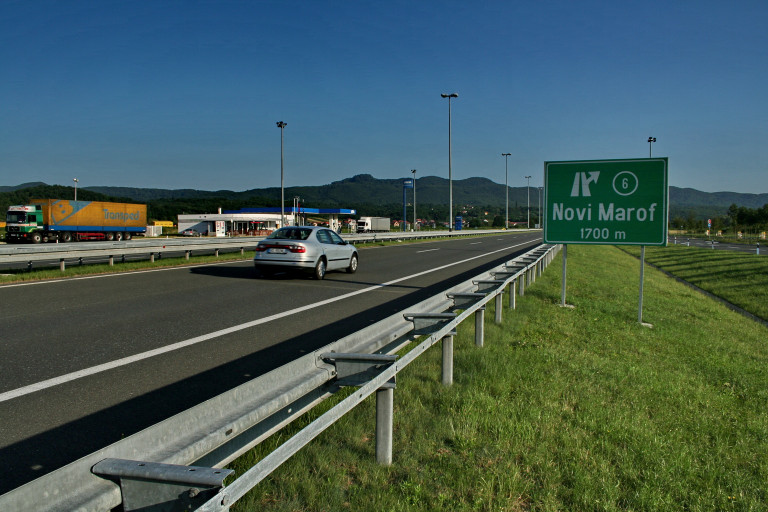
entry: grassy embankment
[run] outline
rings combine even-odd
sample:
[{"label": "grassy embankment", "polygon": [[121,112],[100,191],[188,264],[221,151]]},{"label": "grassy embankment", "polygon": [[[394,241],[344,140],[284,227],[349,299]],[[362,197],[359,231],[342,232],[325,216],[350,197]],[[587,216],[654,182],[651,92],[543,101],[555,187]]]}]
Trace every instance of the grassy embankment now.
[{"label": "grassy embankment", "polygon": [[[486,314],[485,348],[474,347],[473,322],[464,322],[455,343],[455,383],[450,389],[440,386],[440,349],[435,347],[401,373],[395,393],[394,465],[385,468],[375,464],[375,404],[372,398],[334,425],[258,486],[233,510],[317,511],[538,510],[765,510],[768,506],[768,346],[768,330],[654,270],[646,270],[644,319],[655,326],[651,330],[637,324],[638,260],[614,247],[570,246],[568,257],[568,301],[576,309],[560,309],[560,258],[526,292],[515,311],[505,310],[503,325],[494,325],[493,300]],[[297,430],[297,424],[230,466],[241,472]],[[738,276],[739,285],[724,286],[743,298],[756,293],[751,280]],[[664,252],[647,251],[647,259],[666,258]],[[731,302],[750,303],[735,296]],[[765,263],[756,272],[767,273]],[[700,263],[716,273],[715,266]]]},{"label": "grassy embankment", "polygon": [[[646,247],[646,262],[650,263],[763,319],[768,320],[768,257],[730,251],[701,249],[678,245],[665,247]],[[626,251],[639,257],[641,249],[629,246]]]}]

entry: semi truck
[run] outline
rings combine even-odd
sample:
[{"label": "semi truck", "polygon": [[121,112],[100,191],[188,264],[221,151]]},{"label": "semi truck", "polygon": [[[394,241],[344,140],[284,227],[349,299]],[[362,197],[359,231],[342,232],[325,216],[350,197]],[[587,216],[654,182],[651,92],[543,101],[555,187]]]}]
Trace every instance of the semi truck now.
[{"label": "semi truck", "polygon": [[382,217],[361,217],[357,222],[357,233],[372,232],[386,232],[390,231],[390,219]]},{"label": "semi truck", "polygon": [[109,241],[130,240],[134,235],[146,233],[146,205],[138,204],[91,201],[75,201],[59,199],[31,199],[30,204],[9,206],[6,217],[6,243],[18,243],[65,242],[88,240],[104,240]]}]

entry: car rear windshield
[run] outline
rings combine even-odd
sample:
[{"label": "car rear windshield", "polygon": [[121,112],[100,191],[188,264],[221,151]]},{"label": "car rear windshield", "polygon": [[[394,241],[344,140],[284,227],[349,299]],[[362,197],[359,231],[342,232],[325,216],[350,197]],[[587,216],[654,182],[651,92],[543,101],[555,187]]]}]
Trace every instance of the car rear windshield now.
[{"label": "car rear windshield", "polygon": [[305,228],[289,227],[285,228],[281,228],[275,231],[268,236],[267,239],[279,239],[302,240],[306,240],[310,235],[313,230]]}]

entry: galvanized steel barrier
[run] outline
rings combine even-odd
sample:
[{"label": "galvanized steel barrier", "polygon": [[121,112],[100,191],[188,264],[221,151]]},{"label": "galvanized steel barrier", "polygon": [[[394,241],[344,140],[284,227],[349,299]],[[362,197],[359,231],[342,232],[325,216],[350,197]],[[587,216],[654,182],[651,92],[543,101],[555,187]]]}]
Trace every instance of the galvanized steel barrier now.
[{"label": "galvanized steel barrier", "polygon": [[[107,511],[119,506],[124,510],[161,510],[158,504],[172,501],[183,510],[225,511],[275,469],[337,420],[376,392],[376,460],[384,465],[392,462],[393,393],[397,374],[432,346],[441,341],[443,353],[442,384],[451,385],[453,380],[453,337],[458,324],[475,315],[475,345],[482,346],[484,342],[484,312],[488,303],[495,299],[497,324],[502,322],[504,292],[510,292],[509,310],[516,308],[515,294],[522,296],[562,247],[541,245],[527,253],[461,284],[246,383],[14,490],[0,497],[0,510],[11,512],[33,511]],[[230,462],[345,386],[356,386],[357,390],[314,421],[226,487],[221,486],[230,470],[215,469]],[[399,358],[395,354],[417,339],[419,344]]]}]

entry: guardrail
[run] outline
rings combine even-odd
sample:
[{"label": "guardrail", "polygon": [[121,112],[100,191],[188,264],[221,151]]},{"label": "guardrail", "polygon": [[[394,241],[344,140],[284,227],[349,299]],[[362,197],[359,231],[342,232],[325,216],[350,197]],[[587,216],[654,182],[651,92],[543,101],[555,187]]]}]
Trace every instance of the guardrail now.
[{"label": "guardrail", "polygon": [[[115,258],[120,258],[123,262],[126,256],[144,255],[152,262],[164,252],[184,252],[187,260],[193,252],[218,255],[221,250],[231,251],[239,250],[243,255],[246,249],[255,247],[265,237],[224,237],[220,238],[197,238],[193,239],[173,238],[148,239],[117,242],[79,243],[28,245],[8,245],[0,246],[0,263],[27,263],[27,267],[31,270],[34,262],[59,260],[60,270],[65,271],[67,262],[81,264],[84,258],[108,258],[110,265],[114,265]],[[397,232],[343,235],[344,239],[354,243],[367,243],[391,240],[478,236],[512,232],[500,230],[464,230],[460,231]],[[513,232],[524,232],[527,230],[517,230]]]},{"label": "guardrail", "polygon": [[[377,394],[376,458],[382,465],[392,462],[392,436],[393,396],[396,375],[429,348],[442,341],[443,357],[442,383],[449,386],[453,380],[453,336],[458,325],[471,316],[475,315],[475,344],[482,347],[484,336],[484,313],[488,302],[495,300],[495,321],[501,324],[503,312],[503,293],[510,291],[509,310],[516,308],[516,300],[552,260],[561,247],[542,245],[476,277],[209,400],[16,489],[0,497],[0,510],[12,512],[33,510],[43,512],[66,511],[107,511],[122,505],[123,510],[151,510],[170,499],[185,510],[217,511],[226,510],[276,468],[338,419],[372,394]],[[214,468],[230,462],[345,386],[359,386],[357,391],[333,407],[225,488],[221,485],[229,471]],[[394,355],[416,339],[420,343],[401,358]]]}]

